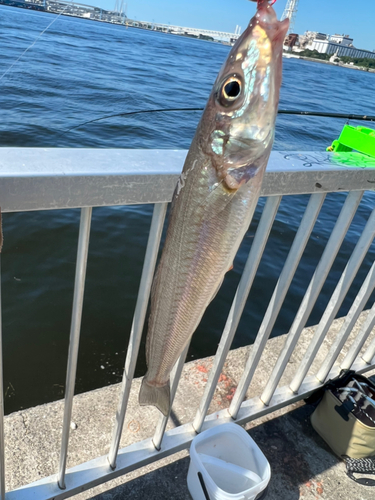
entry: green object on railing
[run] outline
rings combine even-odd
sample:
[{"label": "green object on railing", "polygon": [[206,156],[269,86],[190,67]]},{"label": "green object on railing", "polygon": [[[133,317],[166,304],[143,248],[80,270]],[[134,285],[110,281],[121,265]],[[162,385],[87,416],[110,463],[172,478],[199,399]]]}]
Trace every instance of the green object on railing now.
[{"label": "green object on railing", "polygon": [[338,140],[333,141],[332,145],[326,149],[327,151],[340,152],[347,152],[356,151],[375,158],[375,130],[360,126],[354,127],[350,125],[345,125]]}]

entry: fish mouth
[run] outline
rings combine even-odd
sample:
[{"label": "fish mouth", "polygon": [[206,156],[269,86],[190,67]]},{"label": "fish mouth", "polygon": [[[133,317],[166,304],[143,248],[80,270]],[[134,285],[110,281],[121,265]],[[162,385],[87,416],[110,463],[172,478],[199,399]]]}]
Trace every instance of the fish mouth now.
[{"label": "fish mouth", "polygon": [[271,5],[268,0],[258,0],[258,8],[256,13],[255,18],[258,24],[266,31],[269,38],[272,43],[278,43],[284,39],[288,30],[289,26],[289,19],[287,18],[282,21],[277,20],[277,15],[275,11]]},{"label": "fish mouth", "polygon": [[281,42],[284,40],[288,30],[290,22],[288,18],[287,18],[280,22],[278,21],[277,25],[272,28],[269,33],[270,39],[273,44],[277,44]]}]

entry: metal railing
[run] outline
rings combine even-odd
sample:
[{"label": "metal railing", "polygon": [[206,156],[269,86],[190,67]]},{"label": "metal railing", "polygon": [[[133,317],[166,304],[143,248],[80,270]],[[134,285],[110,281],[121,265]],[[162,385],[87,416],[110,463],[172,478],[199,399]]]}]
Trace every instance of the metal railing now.
[{"label": "metal railing", "polygon": [[[141,441],[119,450],[121,435],[137,358],[166,211],[186,155],[186,151],[2,148],[0,159],[0,197],[2,212],[71,208],[81,207],[81,213],[67,373],[59,473],[5,494],[4,463],[2,364],[0,370],[0,500],[63,499],[187,448],[196,433],[230,420],[242,424],[306,397],[329,377],[337,375],[339,367],[336,363],[339,354],[375,286],[375,263],[370,269],[337,337],[330,347],[328,354],[316,375],[308,377],[308,372],[375,236],[375,210],[371,213],[303,358],[290,385],[279,387],[281,377],[321,290],[365,191],[375,183],[375,161],[355,153],[295,153],[273,152],[265,176],[261,194],[268,197],[221,339],[207,383],[193,422],[179,426],[166,432],[168,417],[161,416],[153,438]],[[66,470],[70,425],[73,401],[92,207],[137,204],[155,204],[125,364],[120,400],[116,414],[109,454]],[[283,195],[312,194],[271,298],[230,407],[207,416],[211,400],[241,317]],[[345,191],[348,195],[287,336],[284,345],[262,394],[244,402],[248,389],[310,236],[327,193]],[[364,353],[360,353],[375,324],[375,304],[340,366],[363,373],[375,367],[375,339]],[[186,356],[187,348],[174,368],[171,379],[171,397],[174,398]]]}]

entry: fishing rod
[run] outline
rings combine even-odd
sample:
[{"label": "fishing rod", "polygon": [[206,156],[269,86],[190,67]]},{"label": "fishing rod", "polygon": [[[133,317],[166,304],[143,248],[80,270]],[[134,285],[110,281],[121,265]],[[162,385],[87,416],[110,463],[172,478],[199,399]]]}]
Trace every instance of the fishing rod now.
[{"label": "fishing rod", "polygon": [[[126,116],[142,114],[173,112],[192,112],[203,111],[205,108],[198,107],[194,108],[167,108],[143,110],[128,112],[118,113],[104,116],[81,123],[68,129],[63,132],[65,134],[84,126],[85,125],[104,120],[112,118]],[[290,110],[278,110],[278,114],[290,115],[311,116],[330,118],[364,121],[375,121],[375,116],[369,115],[363,115],[339,113],[335,113],[312,111]]]},{"label": "fishing rod", "polygon": [[278,114],[296,115],[309,116],[313,116],[333,118],[338,118],[350,120],[369,121],[375,121],[375,116],[369,115],[346,114],[340,113],[332,113],[313,111],[286,110],[278,110]]}]

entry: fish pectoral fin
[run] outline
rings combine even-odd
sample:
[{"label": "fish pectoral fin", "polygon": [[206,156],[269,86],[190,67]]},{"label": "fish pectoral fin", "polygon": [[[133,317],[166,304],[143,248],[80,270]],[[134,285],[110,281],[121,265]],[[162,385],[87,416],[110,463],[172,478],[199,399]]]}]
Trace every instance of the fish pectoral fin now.
[{"label": "fish pectoral fin", "polygon": [[139,404],[143,406],[146,405],[150,405],[154,406],[166,416],[168,416],[170,409],[171,404],[170,397],[170,386],[169,379],[166,385],[160,387],[151,385],[147,380],[146,377],[143,378],[139,394]]},{"label": "fish pectoral fin", "polygon": [[238,190],[229,190],[224,187],[223,183],[219,183],[219,184],[215,186],[207,197],[203,204],[204,210],[204,217],[208,216],[212,217],[216,216],[222,212],[232,200],[236,194]]}]

